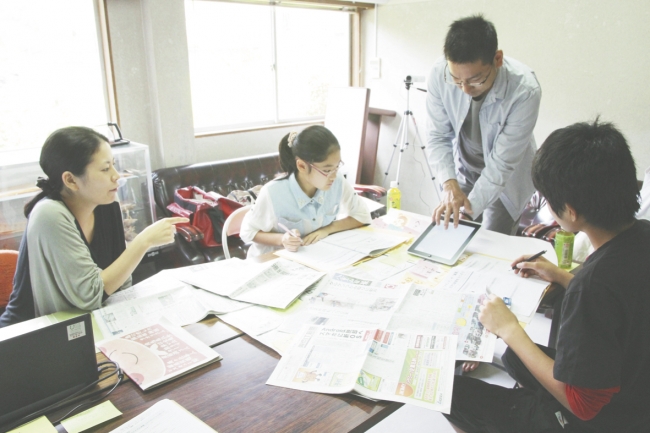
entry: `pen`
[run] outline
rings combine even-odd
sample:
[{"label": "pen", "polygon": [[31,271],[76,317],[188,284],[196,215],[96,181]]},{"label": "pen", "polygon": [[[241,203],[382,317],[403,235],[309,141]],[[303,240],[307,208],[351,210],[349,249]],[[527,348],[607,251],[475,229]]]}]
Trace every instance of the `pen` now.
[{"label": "pen", "polygon": [[[540,257],[548,251],[544,250],[534,255],[527,259],[522,261],[523,262],[529,262],[534,260]],[[516,263],[513,267],[512,265],[512,270],[518,269],[517,268]],[[520,263],[522,262],[517,262]]]},{"label": "pen", "polygon": [[278,223],[278,226],[293,237],[300,239],[302,246],[302,239],[298,236],[291,230],[283,224],[282,223]]}]

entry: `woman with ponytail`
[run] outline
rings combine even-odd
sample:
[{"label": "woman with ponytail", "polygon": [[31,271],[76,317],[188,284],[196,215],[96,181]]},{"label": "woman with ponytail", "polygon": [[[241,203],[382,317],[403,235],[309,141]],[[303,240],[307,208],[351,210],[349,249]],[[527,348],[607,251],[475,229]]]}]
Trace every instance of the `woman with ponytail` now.
[{"label": "woman with ponytail", "polygon": [[[280,165],[286,175],[268,183],[263,187],[253,208],[248,212],[243,221],[240,236],[245,242],[254,242],[248,252],[248,257],[254,257],[283,247],[290,251],[295,251],[302,245],[309,245],[337,232],[356,228],[371,222],[370,212],[338,170],[342,165],[340,147],[334,135],[323,126],[316,125],[307,128],[299,133],[292,132],[283,137],[279,145]],[[337,216],[342,214],[347,216],[337,220]],[[291,233],[286,232],[283,227],[287,228]]]},{"label": "woman with ponytail", "polygon": [[149,248],[173,242],[176,223],[187,222],[186,218],[169,218],[158,221],[145,229],[126,247],[120,207],[115,200],[120,176],[115,168],[111,149],[105,137],[91,129],[83,127],[68,127],[56,131],[48,137],[41,151],[40,165],[47,178],[38,178],[36,185],[42,190],[25,207],[25,216],[29,219],[21,242],[13,290],[6,310],[0,318],[0,327],[63,310],[78,309],[91,310],[101,307],[103,300],[119,289],[131,285],[131,274]]}]

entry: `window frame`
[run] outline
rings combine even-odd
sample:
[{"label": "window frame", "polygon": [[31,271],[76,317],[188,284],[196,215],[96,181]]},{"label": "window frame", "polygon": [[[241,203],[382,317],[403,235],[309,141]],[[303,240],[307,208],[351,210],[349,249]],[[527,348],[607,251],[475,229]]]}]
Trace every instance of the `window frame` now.
[{"label": "window frame", "polygon": [[99,43],[100,59],[103,71],[104,90],[107,114],[107,117],[110,122],[120,124],[119,119],[119,112],[116,97],[116,88],[115,79],[113,71],[112,53],[109,29],[107,4],[105,0],[95,0],[94,5]]}]

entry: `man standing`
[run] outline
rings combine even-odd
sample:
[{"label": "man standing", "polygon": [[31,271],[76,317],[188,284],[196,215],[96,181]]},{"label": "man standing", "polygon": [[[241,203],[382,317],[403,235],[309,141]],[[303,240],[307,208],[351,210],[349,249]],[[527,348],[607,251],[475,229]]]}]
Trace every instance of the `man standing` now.
[{"label": "man standing", "polygon": [[504,57],[503,51],[499,50],[496,30],[492,23],[478,15],[461,19],[452,23],[445,40],[444,57],[436,61],[428,80],[427,110],[429,122],[428,145],[429,162],[443,189],[442,201],[434,211],[433,218],[439,224],[444,215],[445,228],[453,214],[455,227],[461,215],[477,219],[482,215],[484,228],[507,234],[515,234],[522,213],[534,190],[531,178],[531,167],[536,148],[533,131],[538,115],[541,96],[541,88],[532,70],[516,60]]}]

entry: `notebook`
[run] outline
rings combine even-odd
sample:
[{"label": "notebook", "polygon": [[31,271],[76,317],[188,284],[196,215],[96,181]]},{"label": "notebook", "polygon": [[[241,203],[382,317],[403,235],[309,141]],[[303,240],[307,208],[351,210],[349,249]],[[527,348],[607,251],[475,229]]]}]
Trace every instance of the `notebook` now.
[{"label": "notebook", "polygon": [[12,328],[21,324],[0,329],[0,422],[0,430],[4,424],[35,412],[65,398],[97,380],[98,374],[90,313],[35,330],[28,330],[18,336]]}]

